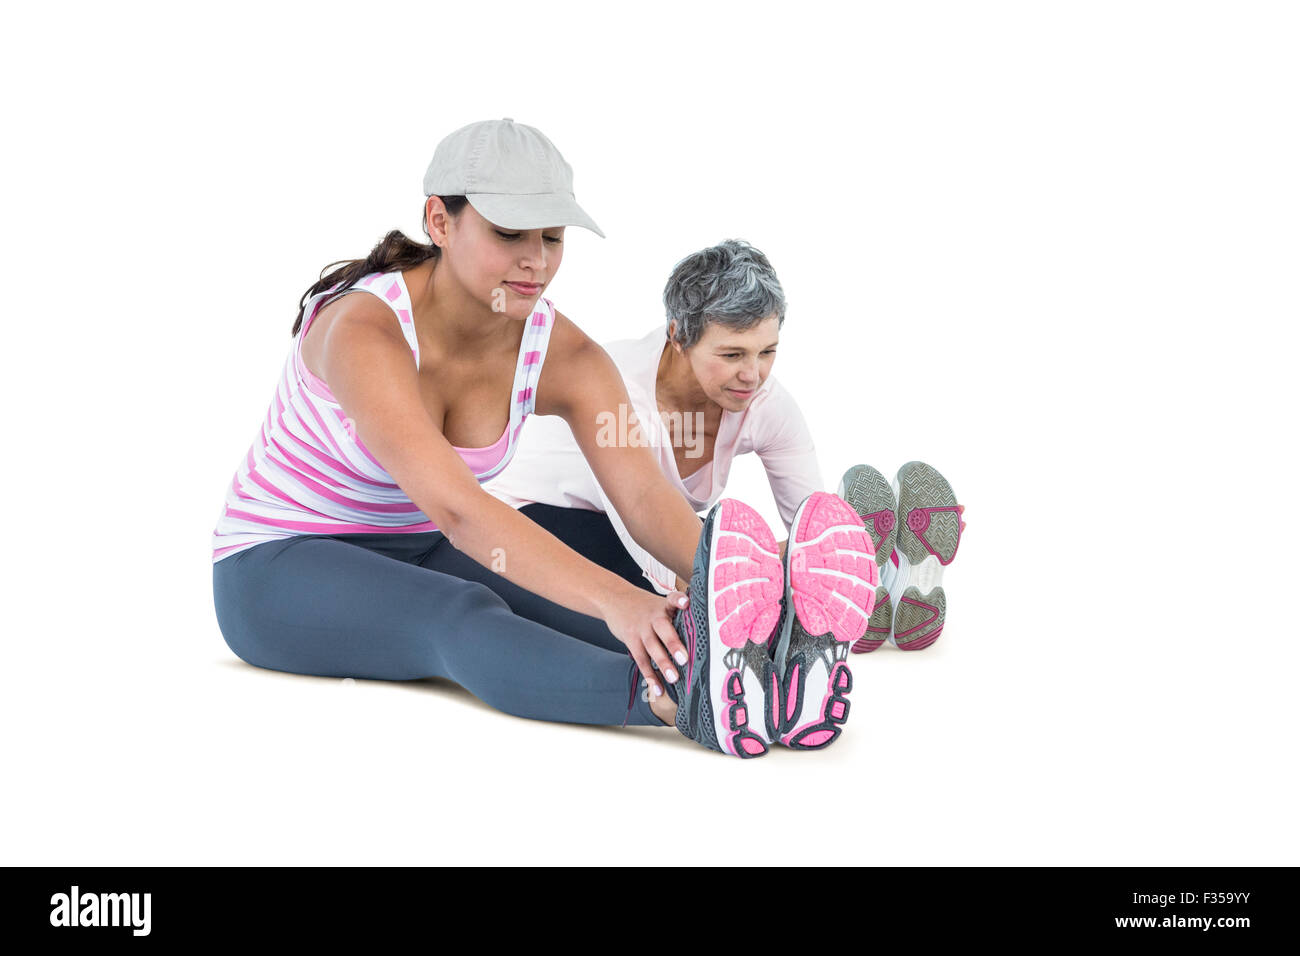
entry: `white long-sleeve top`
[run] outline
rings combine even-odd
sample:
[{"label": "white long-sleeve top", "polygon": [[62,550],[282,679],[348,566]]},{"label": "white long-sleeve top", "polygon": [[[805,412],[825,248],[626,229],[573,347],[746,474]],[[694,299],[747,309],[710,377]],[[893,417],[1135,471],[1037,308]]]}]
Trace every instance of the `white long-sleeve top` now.
[{"label": "white long-sleeve top", "polygon": [[[683,479],[677,469],[669,427],[660,416],[655,395],[658,368],[667,335],[661,325],[642,338],[616,341],[603,346],[622,374],[643,438],[650,446],[664,475],[698,513],[708,510],[723,496],[733,458],[751,452],[759,454],[783,523],[789,528],[796,508],[810,494],[824,488],[811,433],[792,395],[770,374],[743,412],[723,411],[711,461]],[[647,579],[664,594],[673,588],[676,575],[635,542],[584,458],[566,422],[561,417],[533,415],[523,429],[509,465],[499,476],[483,484],[484,489],[516,509],[533,503],[606,512],[629,554],[642,568]],[[629,435],[628,416],[614,413],[602,424],[611,440],[625,440]]]}]

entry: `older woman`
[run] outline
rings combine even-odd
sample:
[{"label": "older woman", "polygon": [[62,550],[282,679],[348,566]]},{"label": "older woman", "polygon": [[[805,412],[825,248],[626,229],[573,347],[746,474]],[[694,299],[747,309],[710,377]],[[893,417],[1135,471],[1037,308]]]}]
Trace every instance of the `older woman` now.
[{"label": "older woman", "polygon": [[[724,494],[732,462],[739,455],[755,452],[763,463],[780,515],[787,528],[803,499],[824,487],[812,436],[793,396],[771,375],[787,306],[782,287],[767,257],[745,241],[729,240],[689,255],[675,266],[663,292],[668,326],[657,325],[641,338],[604,344],[622,375],[632,406],[604,412],[598,439],[609,443],[649,445],[666,477],[697,513],[711,508]],[[511,465],[483,488],[518,509],[586,557],[636,583],[667,593],[685,584],[635,540],[587,462],[562,418],[534,418],[524,430]]]},{"label": "older woman", "polygon": [[[649,444],[666,479],[698,513],[707,510],[724,495],[731,464],[737,456],[752,452],[762,460],[781,518],[788,530],[801,501],[823,487],[813,438],[793,396],[771,375],[786,306],[781,284],[765,255],[746,242],[731,239],[686,257],[673,268],[663,295],[668,320],[639,339],[616,341],[604,346],[621,371],[633,408],[602,412],[600,439],[611,444]],[[892,485],[878,470],[862,463],[847,470],[836,492],[853,507],[871,535],[883,576],[866,633],[851,646],[858,654],[875,650],[887,642],[905,651],[928,648],[942,633],[946,608],[941,573],[954,558],[964,521],[950,484],[932,465],[912,461],[900,469]],[[555,417],[531,420],[510,467],[484,487],[592,561],[649,590],[685,590],[686,584],[635,540],[586,461],[565,422]]]},{"label": "older woman", "polygon": [[[711,508],[723,497],[733,459],[753,451],[762,461],[783,523],[790,532],[790,556],[764,526],[757,532],[770,540],[771,554],[785,559],[786,594],[781,621],[755,628],[771,635],[765,652],[727,658],[747,701],[766,700],[762,721],[753,720],[732,745],[757,750],[775,741],[799,749],[821,749],[837,739],[847,716],[851,678],[846,659],[850,644],[863,651],[880,645],[872,631],[889,628],[872,610],[885,596],[877,566],[838,550],[824,569],[811,569],[834,527],[842,533],[863,525],[850,508],[864,502],[825,495],[813,439],[795,400],[771,375],[786,308],[782,287],[766,256],[745,241],[729,240],[690,255],[674,266],[663,295],[668,320],[640,338],[604,345],[622,375],[631,406],[600,411],[597,441],[606,445],[650,447],[664,477],[697,513]],[[634,512],[622,513],[614,505],[623,489],[602,486],[564,420],[535,417],[524,430],[511,465],[484,487],[593,562],[641,586],[667,594],[689,586],[633,535],[650,503],[636,502]],[[535,596],[515,592],[516,613],[531,614]],[[749,552],[759,560],[744,575],[761,577],[762,553]]]}]

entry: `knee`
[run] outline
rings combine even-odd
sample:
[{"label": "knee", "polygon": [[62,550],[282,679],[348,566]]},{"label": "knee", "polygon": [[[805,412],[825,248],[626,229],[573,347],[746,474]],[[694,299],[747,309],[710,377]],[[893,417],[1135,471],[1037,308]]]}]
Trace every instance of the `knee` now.
[{"label": "knee", "polygon": [[215,605],[217,623],[222,636],[229,650],[245,663],[258,666],[257,656],[254,651],[255,643],[251,638],[247,624],[236,609],[218,595]]},{"label": "knee", "polygon": [[462,618],[472,615],[512,613],[507,603],[487,585],[469,580],[461,580],[456,588],[449,589],[449,593],[439,594],[434,603],[434,609],[437,614],[445,618],[452,616]]},{"label": "knee", "polygon": [[266,656],[260,645],[265,643],[259,639],[256,617],[246,600],[241,598],[241,592],[236,583],[214,575],[214,608],[219,630],[228,648],[241,660],[253,666],[267,667]]}]

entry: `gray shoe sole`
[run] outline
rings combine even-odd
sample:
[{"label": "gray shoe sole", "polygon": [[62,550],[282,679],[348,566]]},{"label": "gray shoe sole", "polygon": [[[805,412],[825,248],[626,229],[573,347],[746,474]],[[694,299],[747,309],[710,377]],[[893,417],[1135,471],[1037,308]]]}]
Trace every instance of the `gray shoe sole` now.
[{"label": "gray shoe sole", "polygon": [[948,481],[934,468],[922,462],[909,462],[900,468],[896,480],[898,495],[897,549],[906,560],[908,581],[894,610],[893,640],[901,650],[920,650],[933,644],[941,635],[946,617],[946,596],[940,583],[943,569],[955,559],[960,540],[962,524],[957,499]]},{"label": "gray shoe sole", "polygon": [[[851,505],[862,519],[876,549],[876,564],[882,568],[889,561],[896,545],[897,535],[897,502],[891,485],[881,472],[869,465],[861,464],[850,468],[842,478],[837,493]],[[889,638],[892,628],[893,608],[888,591],[882,586],[877,589],[875,607],[868,623],[867,634],[851,646],[854,653],[866,653],[876,650]]]}]

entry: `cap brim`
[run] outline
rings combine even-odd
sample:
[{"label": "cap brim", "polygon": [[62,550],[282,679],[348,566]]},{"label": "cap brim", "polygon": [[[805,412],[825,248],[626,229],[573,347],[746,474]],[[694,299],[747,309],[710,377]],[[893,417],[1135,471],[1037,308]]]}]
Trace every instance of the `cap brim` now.
[{"label": "cap brim", "polygon": [[605,234],[571,197],[563,194],[525,194],[478,193],[465,196],[469,203],[486,219],[498,226],[510,229],[541,229],[562,226],[575,226],[587,229],[604,238]]}]

